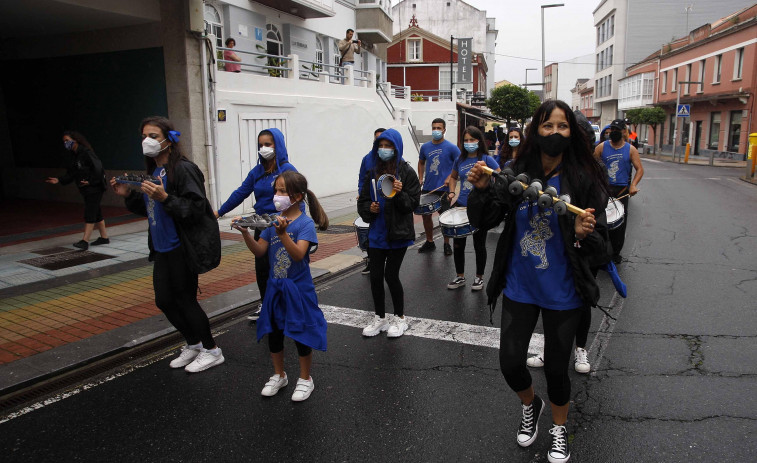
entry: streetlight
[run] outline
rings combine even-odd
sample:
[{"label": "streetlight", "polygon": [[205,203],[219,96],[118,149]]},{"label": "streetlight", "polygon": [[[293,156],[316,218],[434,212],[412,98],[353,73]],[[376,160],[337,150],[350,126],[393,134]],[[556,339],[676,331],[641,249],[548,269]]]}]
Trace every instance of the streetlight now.
[{"label": "streetlight", "polygon": [[[676,143],[678,136],[678,108],[680,104],[680,96],[682,92],[681,84],[698,84],[703,85],[703,82],[699,81],[679,81],[676,89],[677,95],[676,105],[675,106],[674,111],[676,115],[674,125],[674,131],[672,144],[673,146],[672,160],[676,160]],[[680,156],[679,159],[680,162]]]},{"label": "streetlight", "polygon": [[[542,60],[541,64],[542,72],[542,81],[545,81],[545,50],[544,27],[544,9],[546,8],[561,7],[565,4],[549,4],[547,5],[541,5],[541,21],[542,55]],[[546,93],[546,88],[544,88],[544,92]]]},{"label": "streetlight", "polygon": [[524,87],[526,87],[527,82],[528,84],[528,79],[527,74],[528,76],[528,71],[533,70],[539,70],[536,68],[526,68],[525,71],[525,76]]}]

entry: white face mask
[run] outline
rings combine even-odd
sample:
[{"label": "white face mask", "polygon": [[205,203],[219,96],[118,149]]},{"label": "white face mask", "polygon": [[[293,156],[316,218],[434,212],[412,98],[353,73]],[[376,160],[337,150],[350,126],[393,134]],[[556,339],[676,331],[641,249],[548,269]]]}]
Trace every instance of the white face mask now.
[{"label": "white face mask", "polygon": [[272,147],[263,146],[259,149],[258,153],[263,159],[268,160],[272,159],[274,157],[275,153],[275,149]]},{"label": "white face mask", "polygon": [[160,142],[155,139],[147,137],[142,140],[143,155],[153,158],[157,157],[161,152],[168,148],[168,146],[161,149],[162,142]]}]

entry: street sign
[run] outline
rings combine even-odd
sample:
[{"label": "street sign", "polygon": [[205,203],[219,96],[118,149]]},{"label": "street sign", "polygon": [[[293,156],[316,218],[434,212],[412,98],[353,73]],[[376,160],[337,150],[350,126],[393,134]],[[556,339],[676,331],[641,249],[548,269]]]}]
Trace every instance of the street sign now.
[{"label": "street sign", "polygon": [[455,83],[473,83],[472,66],[472,58],[473,58],[471,49],[472,45],[472,38],[458,38],[458,79]]},{"label": "street sign", "polygon": [[677,107],[677,111],[676,113],[677,117],[690,117],[690,105],[688,104],[679,104]]}]

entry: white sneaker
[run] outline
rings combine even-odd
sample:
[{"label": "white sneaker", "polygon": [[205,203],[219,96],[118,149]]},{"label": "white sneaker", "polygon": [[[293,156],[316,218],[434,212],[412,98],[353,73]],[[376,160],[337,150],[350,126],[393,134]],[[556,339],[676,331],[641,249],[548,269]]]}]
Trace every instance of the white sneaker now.
[{"label": "white sneaker", "polygon": [[527,366],[534,368],[542,368],[544,365],[543,353],[533,356],[527,359]]},{"label": "white sneaker", "polygon": [[574,367],[576,372],[584,374],[589,373],[590,369],[590,364],[588,361],[588,352],[584,348],[576,347],[575,352],[575,362]]},{"label": "white sneaker", "polygon": [[286,373],[284,373],[283,379],[279,374],[275,374],[269,378],[269,381],[265,385],[261,392],[261,395],[269,397],[276,395],[277,392],[288,384],[288,379]]},{"label": "white sneaker", "polygon": [[221,364],[225,361],[220,348],[212,349],[217,351],[216,355],[209,350],[202,348],[194,360],[185,367],[185,371],[191,373],[200,372]]},{"label": "white sneaker", "polygon": [[381,332],[388,330],[390,325],[387,318],[382,318],[375,314],[373,322],[363,329],[362,335],[368,337],[372,337],[377,335]]},{"label": "white sneaker", "polygon": [[402,336],[409,326],[403,317],[402,318],[395,316],[390,323],[390,326],[387,332],[387,337],[392,338],[398,337]]},{"label": "white sneaker", "polygon": [[311,394],[314,389],[314,383],[312,377],[310,377],[309,380],[299,378],[293,394],[291,400],[296,402],[300,402],[306,400]]},{"label": "white sneaker", "polygon": [[193,346],[185,345],[187,346],[182,346],[180,354],[177,358],[173,359],[170,363],[170,368],[180,368],[184,367],[189,364],[199,355],[202,344],[197,345]]}]

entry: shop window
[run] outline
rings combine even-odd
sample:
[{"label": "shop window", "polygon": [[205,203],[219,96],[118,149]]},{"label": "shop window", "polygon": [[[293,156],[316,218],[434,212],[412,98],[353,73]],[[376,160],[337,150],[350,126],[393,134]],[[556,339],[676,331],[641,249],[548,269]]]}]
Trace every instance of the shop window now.
[{"label": "shop window", "polygon": [[730,116],[729,129],[727,141],[727,151],[737,152],[739,151],[741,131],[742,119],[742,113],[741,109],[736,111],[731,111]]},{"label": "shop window", "polygon": [[719,145],[719,141],[721,118],[721,112],[711,112],[710,130],[710,134],[709,139],[708,148],[712,150],[717,150]]}]

